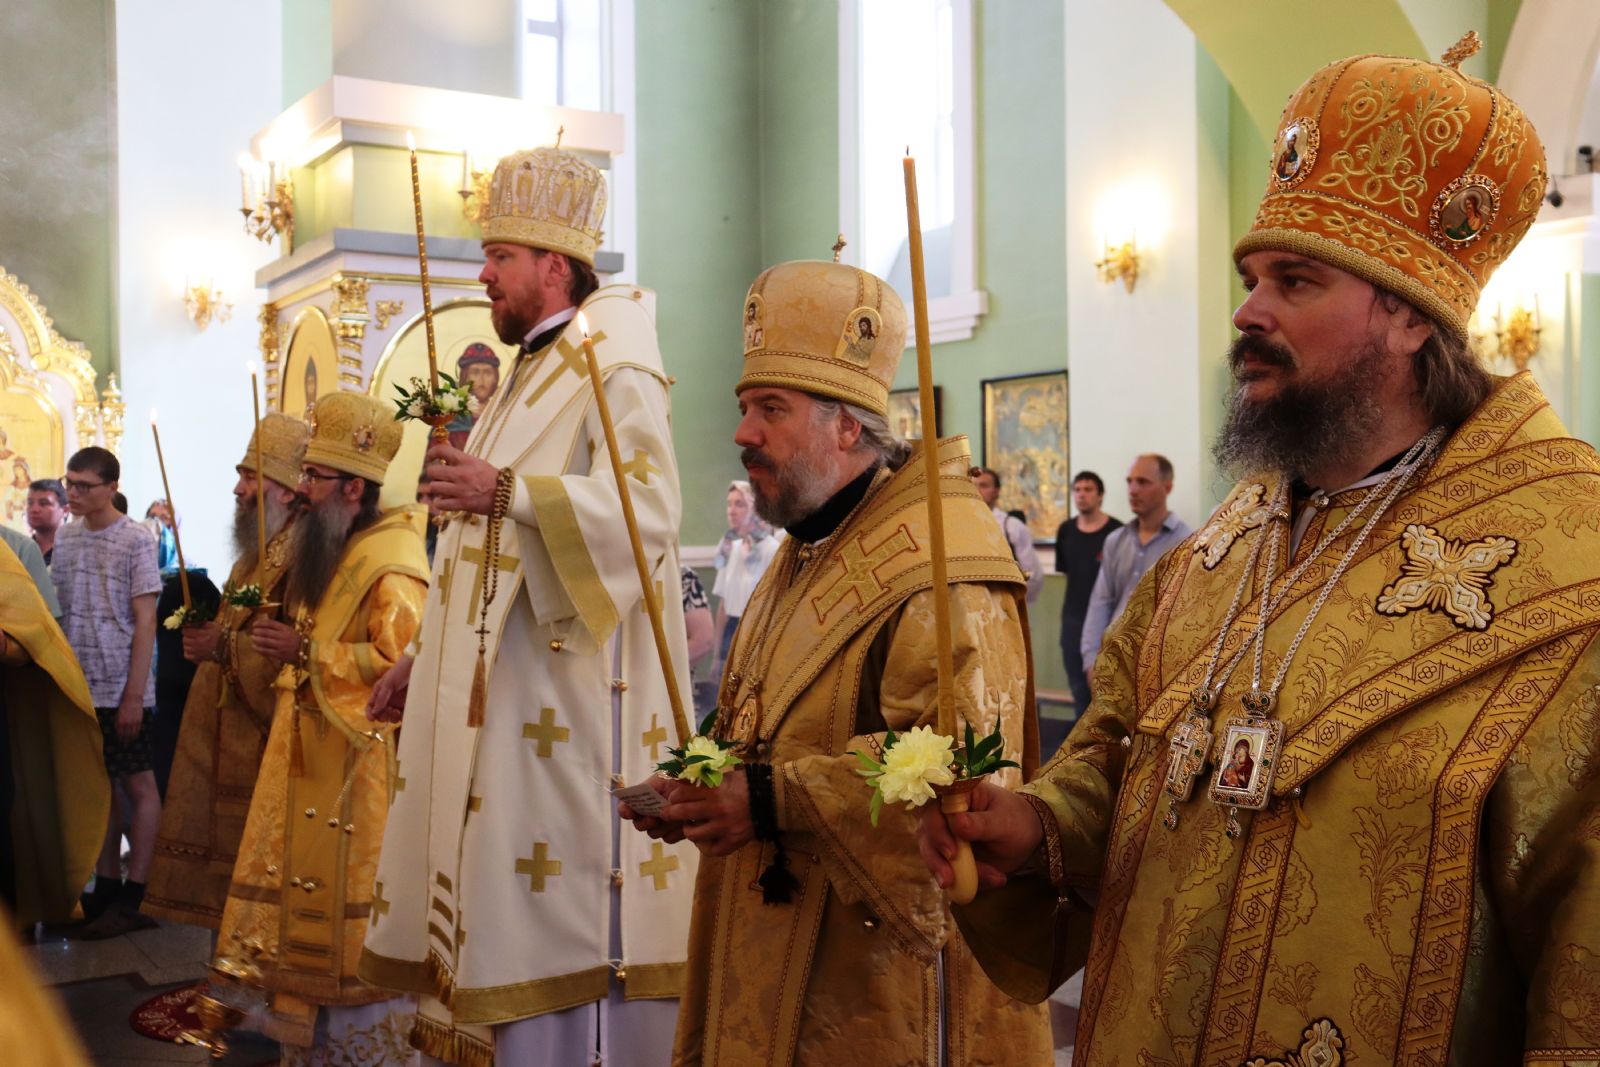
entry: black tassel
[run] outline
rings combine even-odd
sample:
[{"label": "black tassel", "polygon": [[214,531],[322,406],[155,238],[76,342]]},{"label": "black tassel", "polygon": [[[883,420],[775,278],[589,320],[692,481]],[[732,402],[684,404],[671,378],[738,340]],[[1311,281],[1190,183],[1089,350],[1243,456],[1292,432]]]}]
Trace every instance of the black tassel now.
[{"label": "black tassel", "polygon": [[787,857],[782,845],[775,841],[773,859],[759,877],[758,882],[762,890],[764,904],[787,904],[792,901],[794,893],[802,887],[799,879],[789,870]]}]

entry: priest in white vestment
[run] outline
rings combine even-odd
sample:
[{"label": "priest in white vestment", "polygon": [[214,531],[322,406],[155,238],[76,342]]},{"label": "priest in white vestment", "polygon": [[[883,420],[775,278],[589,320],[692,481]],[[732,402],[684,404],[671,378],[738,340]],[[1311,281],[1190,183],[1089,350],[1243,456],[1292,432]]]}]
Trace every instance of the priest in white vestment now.
[{"label": "priest in white vestment", "polygon": [[[414,992],[422,999],[413,1040],[426,1059],[472,1067],[493,1064],[667,1064],[670,1054],[696,864],[694,848],[621,833],[608,787],[645,780],[674,743],[669,704],[575,321],[581,304],[595,348],[685,704],[689,669],[678,582],[679,484],[669,427],[666,377],[655,336],[653,292],[631,286],[598,288],[592,268],[605,207],[605,184],[598,169],[560,150],[539,149],[506,157],[494,173],[484,225],[485,282],[498,334],[523,350],[461,450],[437,443],[428,451],[432,503],[453,517],[438,539],[431,590],[417,647],[380,682],[369,715],[403,719],[392,803],[360,974],[374,985]],[[472,697],[481,656],[486,697]],[[491,516],[503,515],[496,552]]]}]

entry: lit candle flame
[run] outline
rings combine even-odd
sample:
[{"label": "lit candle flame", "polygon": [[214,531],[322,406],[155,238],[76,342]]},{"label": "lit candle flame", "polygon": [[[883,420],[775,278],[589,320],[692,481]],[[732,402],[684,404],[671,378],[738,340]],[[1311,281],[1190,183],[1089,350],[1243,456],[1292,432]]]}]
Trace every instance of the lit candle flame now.
[{"label": "lit candle flame", "polygon": [[152,408],[150,412],[150,421],[153,427],[157,422],[157,409]]},{"label": "lit candle flame", "polygon": [[406,133],[406,141],[408,150],[414,153],[416,150],[416,142],[412,131],[408,130]]},{"label": "lit candle flame", "polygon": [[247,361],[247,372],[253,379],[256,375],[257,371],[257,366],[253,360]]},{"label": "lit candle flame", "polygon": [[585,314],[581,310],[577,312],[576,319],[580,330],[586,339],[590,334]]}]

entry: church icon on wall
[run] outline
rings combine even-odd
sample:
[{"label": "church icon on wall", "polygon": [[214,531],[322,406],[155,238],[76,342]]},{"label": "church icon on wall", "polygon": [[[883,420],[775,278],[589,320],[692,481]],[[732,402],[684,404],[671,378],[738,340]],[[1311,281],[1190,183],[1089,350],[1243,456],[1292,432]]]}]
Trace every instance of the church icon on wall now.
[{"label": "church icon on wall", "polygon": [[450,442],[456,448],[463,448],[478,417],[486,410],[500,384],[501,358],[490,345],[483,341],[474,340],[468,342],[457,359],[456,380],[469,387],[472,395],[477,400],[478,415],[463,411],[447,426]]}]

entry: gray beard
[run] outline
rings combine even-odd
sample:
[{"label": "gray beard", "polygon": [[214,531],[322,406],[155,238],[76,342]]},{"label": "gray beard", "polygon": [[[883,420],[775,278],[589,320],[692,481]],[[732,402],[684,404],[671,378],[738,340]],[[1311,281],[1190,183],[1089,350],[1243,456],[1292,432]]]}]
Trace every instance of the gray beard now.
[{"label": "gray beard", "polygon": [[284,576],[285,606],[315,608],[332,582],[356,516],[338,497],[330,497],[320,505],[309,506],[297,519],[290,532],[289,565]]},{"label": "gray beard", "polygon": [[[242,500],[237,500],[232,529],[232,540],[236,559],[245,565],[246,572],[254,569],[257,565],[258,533],[256,522],[256,496],[250,493]],[[266,537],[269,542],[283,529],[290,516],[290,506],[281,502],[273,496],[265,496],[266,512]]]},{"label": "gray beard", "polygon": [[[775,495],[769,497],[764,495],[758,483],[752,482],[755,511],[760,518],[775,527],[787,528],[811,515],[831,497],[839,472],[837,461],[805,452],[796,455],[785,468],[780,469],[768,464],[777,484]],[[748,458],[766,459],[754,450],[745,450]]]},{"label": "gray beard", "polygon": [[1355,356],[1334,378],[1318,382],[1290,381],[1272,398],[1254,403],[1244,399],[1242,386],[1230,396],[1225,420],[1212,451],[1219,466],[1236,476],[1259,472],[1274,472],[1293,478],[1303,477],[1307,470],[1337,462],[1358,450],[1382,423],[1384,412],[1375,395],[1386,353],[1374,342],[1355,350]]}]

